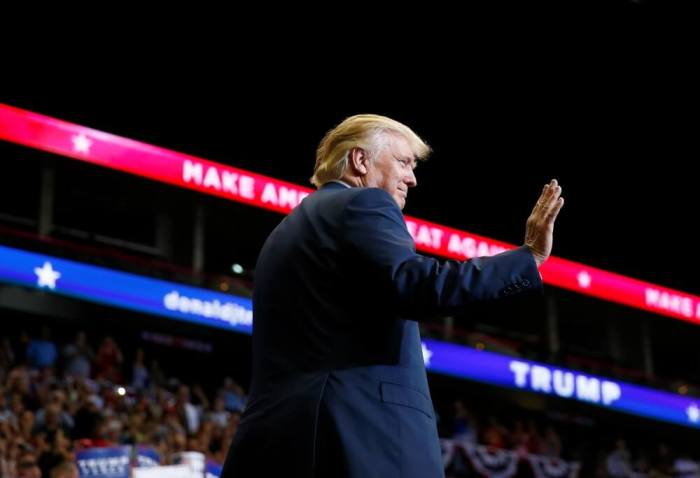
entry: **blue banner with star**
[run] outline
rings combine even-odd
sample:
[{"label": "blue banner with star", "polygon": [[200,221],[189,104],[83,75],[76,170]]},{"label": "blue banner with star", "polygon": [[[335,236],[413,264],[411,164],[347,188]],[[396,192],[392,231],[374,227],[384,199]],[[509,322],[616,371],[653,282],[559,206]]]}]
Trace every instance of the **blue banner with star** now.
[{"label": "blue banner with star", "polygon": [[6,247],[0,245],[0,279],[21,285],[45,290],[51,292],[109,305],[249,334],[252,333],[252,305],[250,299],[128,273]]},{"label": "blue banner with star", "polygon": [[[0,245],[0,280],[24,286],[104,304],[249,334],[252,332],[252,305],[250,300],[232,295],[127,273],[7,247]],[[424,361],[428,371],[509,388],[574,400],[618,411],[690,427],[700,427],[700,399],[666,392],[550,365],[475,349],[455,344],[426,339],[422,343]]]}]

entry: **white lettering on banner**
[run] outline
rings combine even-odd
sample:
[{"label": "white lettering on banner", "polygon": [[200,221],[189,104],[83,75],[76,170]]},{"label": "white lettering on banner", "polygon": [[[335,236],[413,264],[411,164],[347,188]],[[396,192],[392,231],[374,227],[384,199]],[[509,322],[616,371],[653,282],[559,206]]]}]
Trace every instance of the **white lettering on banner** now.
[{"label": "white lettering on banner", "polygon": [[621,398],[621,389],[618,383],[599,379],[571,372],[567,372],[538,365],[531,365],[523,361],[510,361],[509,369],[513,372],[515,385],[519,388],[529,388],[534,391],[556,395],[565,398],[570,398],[574,396],[579,400],[605,405],[609,405]]},{"label": "white lettering on banner", "polygon": [[515,382],[516,386],[522,388],[526,386],[527,382],[527,374],[529,370],[529,366],[527,363],[515,361],[510,362],[510,368],[513,373],[515,373]]},{"label": "white lettering on banner", "polygon": [[461,255],[468,258],[490,256],[506,251],[506,248],[493,244],[489,244],[485,241],[478,241],[471,237],[461,237],[459,234],[453,233],[450,237],[448,244],[448,251],[452,253]]},{"label": "white lettering on banner", "polygon": [[224,171],[222,175],[222,190],[235,195],[239,194],[239,190],[241,196],[251,199],[254,197],[254,178],[247,176],[240,176],[236,173],[227,171]]},{"label": "white lettering on banner", "polygon": [[576,376],[576,393],[579,400],[597,403],[600,401],[600,381],[595,378],[590,378],[582,375]]},{"label": "white lettering on banner", "polygon": [[127,456],[123,456],[119,457],[106,457],[82,459],[78,459],[78,465],[80,469],[80,476],[90,476],[119,475],[128,473],[129,457]]},{"label": "white lettering on banner", "polygon": [[604,405],[608,405],[621,397],[621,388],[617,383],[608,381],[604,381],[602,384],[602,393],[603,401]]},{"label": "white lettering on banner", "polygon": [[211,167],[207,169],[207,171],[203,183],[204,187],[213,188],[217,190],[221,190],[221,183],[218,172],[215,168]]},{"label": "white lettering on banner", "polygon": [[534,365],[531,369],[531,386],[534,391],[541,391],[547,393],[551,393],[551,388],[550,384],[551,380],[551,375],[549,369],[541,366]]},{"label": "white lettering on banner", "polygon": [[220,191],[226,192],[249,199],[254,199],[254,178],[252,177],[225,170],[220,173],[218,169],[213,166],[209,166],[204,171],[204,166],[200,163],[189,160],[185,160],[183,164],[183,171],[182,180],[186,183],[193,183],[199,186]]},{"label": "white lettering on banner", "polygon": [[406,221],[406,226],[417,245],[422,245],[433,249],[440,250],[442,247],[442,240],[444,232],[442,229],[425,225],[419,225],[412,221]]},{"label": "white lettering on banner", "polygon": [[193,182],[197,184],[201,184],[202,180],[202,165],[199,163],[194,163],[186,159],[183,164],[183,182]]},{"label": "white lettering on banner", "polygon": [[[680,314],[686,317],[693,317],[693,300],[689,297],[685,297],[651,288],[647,288],[645,293],[646,301],[646,305],[673,312]],[[698,312],[700,312],[700,304],[698,304]],[[700,318],[700,313],[695,316]]]},{"label": "white lettering on banner", "polygon": [[262,203],[268,203],[280,207],[286,207],[293,208],[297,206],[309,193],[282,186],[277,187],[274,183],[267,183],[264,188],[261,199]]},{"label": "white lettering on banner", "polygon": [[177,291],[172,291],[164,296],[164,305],[169,310],[178,311],[182,313],[196,315],[221,320],[228,323],[233,326],[239,325],[252,326],[252,311],[232,302],[222,303],[218,300],[210,301],[187,297],[181,294]]},{"label": "white lettering on banner", "polygon": [[138,455],[137,458],[137,462],[139,467],[153,467],[158,466],[161,464],[153,458],[148,456],[142,455]]},{"label": "white lettering on banner", "polygon": [[567,398],[572,396],[574,391],[574,377],[573,373],[567,372],[563,372],[559,370],[554,370],[553,375],[553,387],[556,394],[562,397],[566,397]]}]

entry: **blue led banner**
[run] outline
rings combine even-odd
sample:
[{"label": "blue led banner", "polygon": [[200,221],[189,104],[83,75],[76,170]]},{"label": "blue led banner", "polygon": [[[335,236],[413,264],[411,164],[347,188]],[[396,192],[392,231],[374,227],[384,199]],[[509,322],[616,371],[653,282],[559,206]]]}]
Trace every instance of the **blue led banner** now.
[{"label": "blue led banner", "polygon": [[[250,300],[232,295],[112,270],[7,247],[0,246],[0,280],[104,304],[249,334],[252,332],[252,305]],[[429,371],[503,387],[544,394],[596,405],[613,410],[691,427],[700,427],[700,399],[659,391],[606,378],[580,373],[575,371],[453,344],[427,339],[423,341],[424,360]]]},{"label": "blue led banner", "polygon": [[150,278],[44,255],[22,251],[17,249],[0,246],[0,279],[18,284],[90,301],[133,310],[250,334],[252,330],[252,305],[250,300],[232,295]]},{"label": "blue led banner", "polygon": [[574,400],[596,405],[616,411],[629,413],[649,418],[691,427],[700,427],[700,399],[659,391],[606,378],[582,373],[567,369],[438,341],[425,339],[423,343],[423,357],[429,371],[477,381],[497,386],[528,391]]}]

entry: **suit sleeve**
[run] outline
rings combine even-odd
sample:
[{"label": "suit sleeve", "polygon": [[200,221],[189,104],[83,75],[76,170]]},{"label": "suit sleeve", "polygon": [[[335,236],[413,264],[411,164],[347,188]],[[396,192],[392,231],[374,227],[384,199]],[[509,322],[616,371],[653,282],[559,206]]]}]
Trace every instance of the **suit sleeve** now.
[{"label": "suit sleeve", "polygon": [[440,261],[416,253],[414,241],[406,227],[402,213],[391,196],[379,188],[365,188],[349,201],[344,212],[343,239],[352,254],[381,287],[386,289],[389,300],[393,300],[400,314],[413,319],[443,313],[454,313],[468,306],[471,302],[497,299],[542,287],[542,281],[532,254],[525,246],[490,257],[474,258],[467,261]]}]

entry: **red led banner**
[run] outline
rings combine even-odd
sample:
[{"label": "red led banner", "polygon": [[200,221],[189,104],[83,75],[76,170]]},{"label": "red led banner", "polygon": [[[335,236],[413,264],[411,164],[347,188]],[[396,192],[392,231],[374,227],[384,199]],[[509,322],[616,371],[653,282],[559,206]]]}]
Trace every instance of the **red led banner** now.
[{"label": "red led banner", "polygon": [[[174,151],[114,135],[6,105],[0,104],[0,139],[174,185],[283,213],[287,213],[312,191],[311,189]],[[540,270],[546,283],[583,294],[694,323],[700,323],[700,297],[552,256]],[[419,250],[441,256],[460,260],[477,256],[491,255],[516,246],[407,216],[406,222]]]}]

